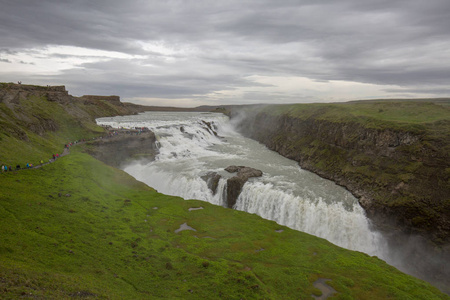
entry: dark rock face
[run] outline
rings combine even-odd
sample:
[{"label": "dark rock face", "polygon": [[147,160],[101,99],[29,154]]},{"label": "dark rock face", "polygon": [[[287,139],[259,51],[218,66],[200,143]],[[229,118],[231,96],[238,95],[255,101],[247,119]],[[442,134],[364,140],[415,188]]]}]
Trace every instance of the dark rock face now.
[{"label": "dark rock face", "polygon": [[121,104],[119,96],[111,95],[113,96],[92,95],[83,95],[81,98],[98,101],[101,100],[109,101],[110,102],[114,102],[115,104],[120,105]]},{"label": "dark rock face", "polygon": [[433,130],[405,130],[388,126],[380,127],[369,127],[357,122],[323,119],[320,114],[301,119],[286,115],[279,115],[256,111],[248,113],[238,124],[241,133],[260,142],[283,156],[297,161],[302,168],[313,172],[346,188],[356,197],[375,226],[384,232],[389,244],[396,252],[396,256],[406,265],[411,273],[446,289],[449,285],[450,273],[444,262],[450,261],[450,173],[449,140],[433,134],[434,128],[450,125],[449,121],[441,121],[433,124]]},{"label": "dark rock face", "polygon": [[27,124],[27,128],[33,132],[41,136],[45,133],[51,131],[49,132],[54,132],[58,130],[59,126],[58,125],[54,120],[50,119],[46,119],[39,116],[34,116],[36,120],[32,123]]},{"label": "dark rock face", "polygon": [[[232,209],[242,190],[242,188],[249,178],[254,177],[261,177],[264,173],[261,171],[253,168],[242,166],[230,166],[224,169],[230,173],[238,173],[227,181],[226,191],[227,207]],[[209,172],[201,177],[207,184],[209,189],[212,191],[214,195],[217,193],[217,189],[220,178],[221,180],[221,176],[215,172]]]},{"label": "dark rock face", "polygon": [[215,172],[209,172],[205,175],[200,177],[207,183],[208,188],[212,191],[214,195],[216,194],[219,181],[221,177],[220,175]]},{"label": "dark rock face", "polygon": [[237,175],[227,180],[227,206],[232,209],[236,202],[236,201],[241,192],[242,188],[249,178],[254,177],[260,177],[263,175],[262,171],[253,168],[242,166],[230,166],[225,169],[228,173],[233,173],[237,172]]},{"label": "dark rock face", "polygon": [[242,166],[230,166],[226,168],[225,167],[225,171],[230,172],[228,173],[233,173],[237,172],[237,176],[245,181],[246,181],[251,177],[261,177],[263,174],[261,170],[258,170],[253,168]]},{"label": "dark rock face", "polygon": [[130,159],[142,159],[152,161],[157,153],[157,149],[155,145],[156,137],[152,131],[142,132],[141,135],[120,133],[119,135],[96,140],[90,143],[95,147],[90,148],[89,153],[90,154],[99,160],[109,165],[119,168],[125,164]]},{"label": "dark rock face", "polygon": [[227,188],[226,192],[227,198],[227,207],[229,208],[233,208],[240,193],[245,182],[242,178],[236,176],[227,180]]},{"label": "dark rock face", "polygon": [[214,124],[210,123],[212,122],[207,122],[203,120],[202,119],[202,123],[207,126],[205,127],[207,131],[215,135],[215,136],[219,136],[218,135],[214,127]]},{"label": "dark rock face", "polygon": [[318,118],[299,119],[286,115],[272,115],[262,112],[250,114],[240,122],[239,129],[243,134],[256,140],[284,156],[299,162],[300,166],[345,187],[356,196],[370,218],[378,224],[384,226],[389,225],[394,230],[400,228],[408,232],[430,235],[436,242],[444,244],[450,241],[450,206],[448,200],[450,193],[449,179],[447,171],[450,167],[450,160],[447,152],[439,150],[448,148],[448,143],[436,140],[424,133],[390,128],[369,128],[355,122],[335,122]]}]

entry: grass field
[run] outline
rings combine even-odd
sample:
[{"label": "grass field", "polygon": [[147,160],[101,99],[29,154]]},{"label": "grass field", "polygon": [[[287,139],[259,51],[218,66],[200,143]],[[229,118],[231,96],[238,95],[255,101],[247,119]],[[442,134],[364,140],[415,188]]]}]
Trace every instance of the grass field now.
[{"label": "grass field", "polygon": [[[400,272],[375,257],[337,247],[322,239],[289,229],[257,216],[208,204],[200,201],[188,201],[158,193],[119,170],[107,166],[74,148],[71,154],[43,168],[2,174],[0,178],[1,199],[0,204],[0,292],[5,299],[13,299],[23,296],[61,299],[79,296],[98,298],[125,299],[177,298],[186,299],[306,299],[321,292],[312,285],[319,278],[332,279],[329,283],[337,292],[335,299],[447,299],[447,297],[429,284]],[[184,223],[195,229],[174,233]],[[204,209],[188,211],[200,207]]]},{"label": "grass field", "polygon": [[[160,194],[121,171],[104,164],[84,153],[81,145],[71,148],[71,154],[41,168],[9,172],[0,174],[0,298],[70,299],[75,298],[116,299],[312,299],[312,295],[320,295],[321,291],[313,286],[318,278],[330,279],[329,284],[338,292],[333,299],[449,299],[449,297],[427,283],[402,273],[377,258],[340,248],[322,239],[284,227],[251,214],[215,206],[201,201],[186,200]],[[114,114],[115,108],[110,103],[102,102],[88,106],[78,103],[59,104],[40,97],[31,97],[16,104],[0,103],[0,162],[13,165],[46,160],[54,153],[62,151],[63,145],[70,141],[99,135],[104,131],[93,122],[93,116]],[[196,230],[176,231],[184,222]]]},{"label": "grass field", "polygon": [[264,112],[274,115],[286,114],[290,116],[302,119],[307,119],[312,117],[322,120],[326,120],[346,122],[355,122],[366,125],[371,128],[388,128],[408,130],[420,132],[434,123],[434,126],[445,126],[443,131],[449,132],[450,126],[450,99],[438,100],[429,99],[431,100],[416,101],[412,100],[406,101],[395,100],[391,101],[382,100],[376,101],[365,101],[341,103],[309,104],[272,105],[264,108]]}]

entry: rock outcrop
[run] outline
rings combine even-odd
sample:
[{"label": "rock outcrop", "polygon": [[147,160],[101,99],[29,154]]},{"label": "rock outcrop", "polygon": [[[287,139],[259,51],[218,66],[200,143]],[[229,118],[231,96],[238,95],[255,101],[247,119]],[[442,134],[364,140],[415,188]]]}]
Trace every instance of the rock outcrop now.
[{"label": "rock outcrop", "polygon": [[230,166],[224,169],[230,173],[237,173],[237,175],[227,180],[227,205],[229,208],[233,208],[242,190],[242,188],[249,178],[254,177],[260,177],[263,175],[262,171],[253,168],[242,166]]},{"label": "rock outcrop", "polygon": [[214,196],[217,192],[218,184],[221,177],[220,175],[215,172],[209,172],[201,177],[207,184],[208,187],[212,192]]},{"label": "rock outcrop", "polygon": [[136,132],[124,130],[116,135],[109,136],[90,142],[91,146],[88,151],[89,154],[109,165],[119,168],[126,164],[131,159],[136,160],[153,161],[158,151],[155,144],[156,140],[155,134],[151,131],[143,132],[139,134]]},{"label": "rock outcrop", "polygon": [[[43,152],[49,151],[49,147],[55,151],[59,151],[56,145],[62,145],[68,141],[78,140],[95,136],[102,134],[103,130],[95,124],[95,119],[101,117],[135,114],[146,110],[146,107],[128,103],[121,103],[119,98],[115,96],[106,96],[106,101],[93,98],[73,97],[66,90],[64,86],[42,86],[8,83],[0,83],[0,125],[1,131],[0,148],[9,149],[13,143],[21,157],[27,157],[30,147],[26,144],[31,142],[35,145],[40,145],[35,148]],[[6,162],[13,159],[3,151],[4,156],[0,156],[1,160]]]},{"label": "rock outcrop", "polygon": [[57,102],[63,102],[70,101],[73,97],[69,95],[64,86],[46,86],[26,85],[10,83],[1,84],[0,95],[0,103],[10,103],[19,104],[21,99],[26,99],[31,96],[40,97],[46,97],[48,101]]},{"label": "rock outcrop", "polygon": [[202,123],[207,126],[205,127],[207,131],[216,136],[218,136],[217,132],[216,131],[215,125],[210,122],[209,122],[202,120]]},{"label": "rock outcrop", "polygon": [[108,96],[96,95],[84,95],[80,98],[91,100],[100,101],[107,101],[112,102],[116,105],[123,105],[120,100],[120,97],[115,95]]},{"label": "rock outcrop", "polygon": [[[233,208],[240,194],[245,183],[252,177],[260,177],[264,174],[262,171],[250,167],[240,166],[230,166],[224,169],[230,173],[237,173],[236,175],[228,179],[227,178],[226,193],[226,206],[229,208]],[[216,195],[219,181],[221,179],[221,175],[220,175],[215,172],[209,172],[200,178],[202,178],[205,181],[212,192]]]},{"label": "rock outcrop", "polygon": [[[80,97],[75,97],[69,94],[64,86],[43,86],[8,83],[0,83],[0,103],[4,103],[8,108],[12,109],[16,106],[20,105],[20,101],[39,98],[45,99],[50,102],[54,102],[63,105],[64,109],[70,114],[75,115],[79,118],[86,117],[93,119],[100,117],[120,115],[126,115],[135,114],[149,110],[149,107],[123,102],[121,102],[119,96],[113,96],[87,95]],[[88,115],[75,111],[74,106],[81,106],[79,105],[89,106],[90,115]],[[20,120],[20,115],[15,116]]]}]

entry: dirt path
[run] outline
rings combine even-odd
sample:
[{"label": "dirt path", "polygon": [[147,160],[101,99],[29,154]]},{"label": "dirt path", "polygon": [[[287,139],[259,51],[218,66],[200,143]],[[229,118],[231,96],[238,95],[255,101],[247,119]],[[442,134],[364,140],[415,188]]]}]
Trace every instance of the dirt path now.
[{"label": "dirt path", "polygon": [[[111,128],[108,128],[110,131],[108,135],[94,138],[93,140],[105,139],[105,140],[124,135],[135,135],[137,136],[150,130],[148,128],[134,129]],[[70,148],[77,145],[84,144],[88,141],[83,139],[78,142],[72,143],[72,145],[68,147],[64,147],[63,151],[58,158],[52,158],[45,162],[41,164],[37,164],[32,167],[27,168],[26,166],[16,169],[9,170],[6,172],[2,169],[0,170],[0,174],[10,172],[17,171],[33,169],[37,169],[54,162],[59,158],[63,157],[70,154]],[[90,141],[92,140],[87,140]]]},{"label": "dirt path", "polygon": [[64,148],[62,153],[58,155],[60,156],[59,157],[54,159],[52,158],[48,161],[41,164],[33,165],[33,167],[28,167],[30,168],[24,167],[19,168],[21,169],[14,169],[10,171],[9,170],[6,172],[3,170],[2,169],[0,173],[14,172],[18,171],[34,169],[37,169],[54,162],[59,158],[63,157],[70,154],[70,148],[76,145],[87,143],[84,141],[82,142],[78,142],[67,148],[67,147]]}]

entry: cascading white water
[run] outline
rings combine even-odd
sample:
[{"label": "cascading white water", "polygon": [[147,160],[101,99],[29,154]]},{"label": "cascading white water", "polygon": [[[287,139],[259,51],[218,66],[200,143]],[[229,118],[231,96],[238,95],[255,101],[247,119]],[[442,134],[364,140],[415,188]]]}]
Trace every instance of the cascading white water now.
[{"label": "cascading white water", "polygon": [[291,228],[325,238],[340,246],[372,254],[376,254],[383,255],[383,245],[381,236],[374,232],[370,231],[367,219],[362,208],[358,205],[354,205],[350,211],[345,208],[343,204],[338,202],[330,203],[326,203],[322,198],[312,199],[305,197],[297,196],[281,191],[274,189],[271,184],[258,183],[254,183],[248,184],[240,196],[235,209],[257,214],[262,217],[268,219],[273,220],[280,224],[285,225]]},{"label": "cascading white water", "polygon": [[[226,179],[234,176],[223,170],[230,165],[243,165],[262,170],[264,174],[262,178],[252,178],[245,184],[241,193],[236,202],[235,209],[257,214],[264,218],[276,221],[280,224],[324,238],[338,245],[349,249],[361,251],[384,258],[386,253],[386,243],[382,235],[370,229],[370,224],[358,202],[349,192],[331,182],[298,167],[296,163],[283,157],[252,140],[246,138],[235,132],[224,115],[209,113],[175,113],[148,112],[141,115],[98,119],[99,124],[126,128],[147,127],[156,134],[159,144],[159,152],[155,161],[148,163],[134,162],[123,169],[128,173],[164,194],[179,196],[185,199],[199,199],[218,205],[225,205],[224,192],[226,185]],[[211,171],[216,172],[222,176],[215,194],[208,188],[206,181],[200,177]]]}]

